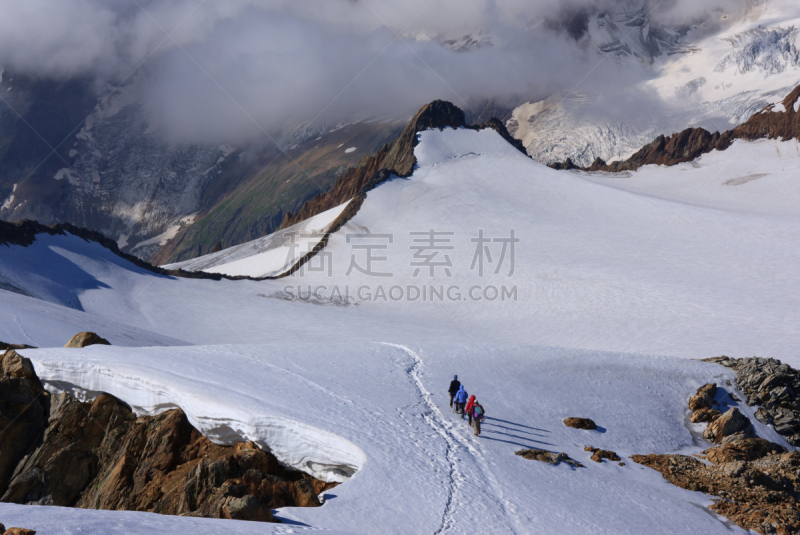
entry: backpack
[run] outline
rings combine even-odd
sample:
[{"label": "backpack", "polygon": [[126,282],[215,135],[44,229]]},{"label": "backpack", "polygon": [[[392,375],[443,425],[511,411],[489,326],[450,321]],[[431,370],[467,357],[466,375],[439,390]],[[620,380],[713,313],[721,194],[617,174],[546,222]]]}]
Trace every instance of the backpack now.
[{"label": "backpack", "polygon": [[482,417],[483,413],[483,410],[481,406],[476,405],[473,409],[474,417],[478,418]]}]

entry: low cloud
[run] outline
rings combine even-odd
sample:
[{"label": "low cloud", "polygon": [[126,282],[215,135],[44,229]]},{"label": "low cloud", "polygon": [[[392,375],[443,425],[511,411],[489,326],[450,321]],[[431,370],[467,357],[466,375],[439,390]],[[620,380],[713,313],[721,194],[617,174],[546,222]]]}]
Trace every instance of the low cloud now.
[{"label": "low cloud", "polygon": [[535,99],[585,83],[587,75],[598,83],[613,83],[613,62],[597,70],[599,55],[574,32],[562,31],[574,13],[627,9],[648,16],[654,24],[688,24],[711,13],[742,11],[752,0],[645,0],[616,1],[604,0],[509,0],[499,3],[492,0],[369,0],[97,0],[0,0],[0,64],[10,72],[50,78],[93,76],[99,87],[137,78],[145,111],[167,137],[178,142],[238,141],[309,121],[330,121],[357,116],[402,116],[435,98],[449,99],[462,106],[476,98]]}]

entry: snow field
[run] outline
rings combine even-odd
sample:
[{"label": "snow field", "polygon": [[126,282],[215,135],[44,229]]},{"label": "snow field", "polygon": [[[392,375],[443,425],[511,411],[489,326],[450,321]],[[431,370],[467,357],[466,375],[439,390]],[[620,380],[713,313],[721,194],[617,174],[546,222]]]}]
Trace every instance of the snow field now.
[{"label": "snow field", "polygon": [[348,205],[349,201],[299,223],[262,238],[194,259],[164,266],[167,269],[184,269],[190,271],[203,271],[207,273],[217,273],[232,276],[250,276],[256,278],[278,276],[290,270],[300,258],[314,249],[320,242],[331,225]]},{"label": "snow field", "polygon": [[[687,398],[702,384],[714,380],[722,389],[735,376],[724,367],[690,360],[514,345],[473,347],[429,344],[418,346],[379,343],[311,345],[282,343],[265,345],[197,346],[174,348],[123,348],[95,346],[82,350],[55,349],[25,350],[48,388],[90,394],[102,390],[132,401],[140,413],[144,402],[152,413],[180,404],[201,431],[219,439],[236,437],[265,440],[283,462],[306,471],[319,467],[307,459],[325,457],[330,464],[359,461],[354,477],[327,493],[324,507],[279,510],[279,516],[316,527],[355,532],[418,533],[454,532],[527,533],[625,533],[728,532],[723,522],[699,507],[710,504],[708,497],[669,486],[658,474],[634,464],[627,457],[634,453],[697,453],[708,447],[687,429]],[[447,384],[456,372],[470,394],[475,395],[488,411],[480,439],[448,408]],[[533,447],[563,452],[586,465],[580,469],[528,461],[514,455],[515,450]],[[628,465],[590,462],[586,444],[616,451]],[[568,416],[591,417],[601,428],[593,432],[566,428],[561,421]],[[779,436],[753,419],[760,435],[783,443]],[[247,415],[252,428],[236,420],[237,415]],[[742,411],[752,417],[752,408],[741,406]]]},{"label": "snow field", "polygon": [[[358,214],[328,241],[332,273],[302,272],[277,281],[206,281],[157,276],[129,265],[100,246],[69,236],[39,236],[33,246],[2,248],[0,274],[17,292],[0,291],[0,340],[60,347],[77,330],[95,330],[116,345],[73,350],[52,348],[24,351],[48,387],[90,398],[101,390],[118,396],[145,414],[180,406],[200,430],[221,443],[247,438],[269,447],[284,463],[331,480],[351,478],[328,493],[322,508],[282,510],[279,515],[314,527],[359,532],[420,533],[484,531],[494,533],[631,533],[742,532],[706,509],[709,497],[670,486],[656,473],[633,464],[592,463],[582,448],[587,445],[614,450],[623,458],[635,453],[696,453],[707,448],[687,421],[687,398],[710,380],[724,388],[734,374],[721,366],[690,360],[717,355],[777,357],[798,368],[797,236],[800,224],[791,207],[799,189],[793,178],[796,145],[767,142],[740,144],[673,171],[650,167],[629,176],[555,172],[514,151],[494,131],[448,130],[423,132],[415,152],[420,166],[409,179],[393,179],[370,192]],[[337,301],[327,298],[332,287],[368,287],[372,298],[380,287],[459,286],[461,298],[436,300],[376,299]],[[454,372],[487,409],[487,422],[479,439],[448,410],[446,389]],[[347,237],[366,233],[391,235],[374,270],[393,272],[390,278],[350,269],[355,252]],[[512,274],[509,259],[497,275],[500,242],[489,242],[494,259],[483,276],[472,269],[476,236],[481,228],[489,238],[518,237]],[[450,269],[418,267],[417,234],[431,229],[448,233]],[[530,446],[564,452],[587,466],[581,469],[526,461],[513,452]],[[517,300],[471,300],[468,289],[491,286],[517,286]],[[568,416],[592,417],[603,429],[599,433],[569,429],[560,422]],[[325,287],[315,299],[288,299],[287,288]],[[752,419],[760,435],[780,443],[781,438]],[[19,508],[2,505],[0,514],[18,514]],[[81,512],[70,512],[69,522],[81,523]]]}]

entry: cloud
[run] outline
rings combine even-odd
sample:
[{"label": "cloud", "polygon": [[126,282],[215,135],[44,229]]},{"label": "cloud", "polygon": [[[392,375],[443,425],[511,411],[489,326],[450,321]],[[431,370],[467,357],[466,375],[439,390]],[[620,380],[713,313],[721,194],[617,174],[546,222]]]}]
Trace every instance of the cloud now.
[{"label": "cloud", "polygon": [[[12,72],[44,77],[93,76],[99,83],[119,83],[137,72],[145,110],[165,135],[180,142],[237,141],[312,120],[331,121],[350,116],[402,115],[435,98],[445,98],[464,106],[472,99],[485,97],[535,99],[577,85],[596,65],[599,57],[568,32],[555,32],[544,21],[563,22],[580,10],[637,9],[657,20],[682,23],[719,9],[739,10],[747,0],[666,0],[650,5],[647,0],[547,0],[536,2],[528,0],[404,0],[163,0],[0,0],[0,64]],[[485,43],[460,50],[449,41],[464,42],[467,35]],[[608,68],[592,74],[601,78]]]}]

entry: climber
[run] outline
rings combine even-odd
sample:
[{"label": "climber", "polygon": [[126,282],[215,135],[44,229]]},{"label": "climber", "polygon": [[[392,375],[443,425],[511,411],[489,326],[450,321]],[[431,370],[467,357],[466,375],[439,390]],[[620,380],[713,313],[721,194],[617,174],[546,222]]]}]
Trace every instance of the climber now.
[{"label": "climber", "polygon": [[473,418],[472,414],[472,410],[475,399],[475,395],[471,395],[466,405],[465,410],[468,416],[468,426],[472,426],[472,422]]},{"label": "climber", "polygon": [[448,391],[450,398],[450,407],[453,408],[453,402],[455,394],[457,393],[461,385],[461,384],[458,380],[457,375],[454,375],[454,377],[450,384]]},{"label": "climber", "polygon": [[456,403],[457,408],[457,412],[461,414],[462,419],[464,419],[465,413],[465,406],[468,399],[468,394],[463,385],[461,385],[459,389],[454,398]]},{"label": "climber", "polygon": [[485,412],[482,406],[478,402],[476,398],[473,403],[472,410],[470,416],[472,417],[474,426],[474,435],[479,437],[480,433],[480,428],[481,422],[485,416]]}]

